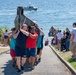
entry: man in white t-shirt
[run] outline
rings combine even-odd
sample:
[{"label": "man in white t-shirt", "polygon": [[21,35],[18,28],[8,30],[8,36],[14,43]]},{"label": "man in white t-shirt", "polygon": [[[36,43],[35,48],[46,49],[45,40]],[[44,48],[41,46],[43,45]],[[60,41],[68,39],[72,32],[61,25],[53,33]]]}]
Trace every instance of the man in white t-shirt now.
[{"label": "man in white t-shirt", "polygon": [[73,23],[73,29],[71,33],[71,40],[70,38],[71,42],[70,40],[71,44],[70,46],[72,47],[70,48],[73,55],[72,56],[73,59],[76,59],[76,23]]},{"label": "man in white t-shirt", "polygon": [[63,33],[61,31],[60,29],[57,34],[56,33],[58,40],[62,40],[60,39],[63,38]]},{"label": "man in white t-shirt", "polygon": [[57,45],[58,49],[60,49],[61,39],[63,38],[63,34],[60,29],[56,35],[58,40],[58,47]]}]

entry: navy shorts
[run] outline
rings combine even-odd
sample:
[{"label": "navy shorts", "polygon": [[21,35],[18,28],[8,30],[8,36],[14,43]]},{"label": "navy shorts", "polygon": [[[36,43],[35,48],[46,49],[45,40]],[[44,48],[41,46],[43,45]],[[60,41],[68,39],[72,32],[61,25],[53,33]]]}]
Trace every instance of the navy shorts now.
[{"label": "navy shorts", "polygon": [[37,55],[39,55],[41,49],[42,51],[42,48],[41,48],[37,48]]},{"label": "navy shorts", "polygon": [[7,37],[9,36],[4,36],[5,39],[9,38]]},{"label": "navy shorts", "polygon": [[36,53],[36,48],[28,48],[27,47],[26,52],[27,57],[31,57],[30,56],[34,57]]},{"label": "navy shorts", "polygon": [[16,56],[21,57],[26,57],[26,49],[27,48],[23,47],[22,48],[17,46],[15,47],[16,55]]}]

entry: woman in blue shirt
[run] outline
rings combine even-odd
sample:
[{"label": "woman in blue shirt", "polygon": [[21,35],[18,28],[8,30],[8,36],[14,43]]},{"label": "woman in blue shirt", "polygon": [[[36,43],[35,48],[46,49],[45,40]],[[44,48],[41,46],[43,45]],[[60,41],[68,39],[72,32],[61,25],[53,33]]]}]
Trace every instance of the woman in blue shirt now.
[{"label": "woman in blue shirt", "polygon": [[16,56],[15,47],[16,41],[14,37],[14,36],[16,32],[16,28],[13,28],[11,29],[12,33],[10,39],[10,54],[12,58],[13,63],[12,66],[15,67],[16,63]]}]

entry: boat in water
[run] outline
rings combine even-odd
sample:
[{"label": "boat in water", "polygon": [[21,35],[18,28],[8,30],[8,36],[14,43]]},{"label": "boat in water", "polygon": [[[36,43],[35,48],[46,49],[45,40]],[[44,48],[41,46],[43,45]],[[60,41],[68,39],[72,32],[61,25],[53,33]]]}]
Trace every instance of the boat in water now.
[{"label": "boat in water", "polygon": [[23,10],[30,11],[35,10],[36,12],[37,8],[31,5],[28,6],[23,8],[25,9]]}]

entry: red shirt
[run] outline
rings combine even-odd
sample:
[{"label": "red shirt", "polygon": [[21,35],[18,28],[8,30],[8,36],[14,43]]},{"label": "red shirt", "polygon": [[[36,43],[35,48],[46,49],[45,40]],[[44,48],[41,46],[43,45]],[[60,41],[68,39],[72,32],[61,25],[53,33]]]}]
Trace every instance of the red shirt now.
[{"label": "red shirt", "polygon": [[37,33],[33,33],[33,35],[36,35],[36,38],[31,38],[29,35],[26,42],[26,48],[36,48],[37,38],[38,40],[38,34]]}]

